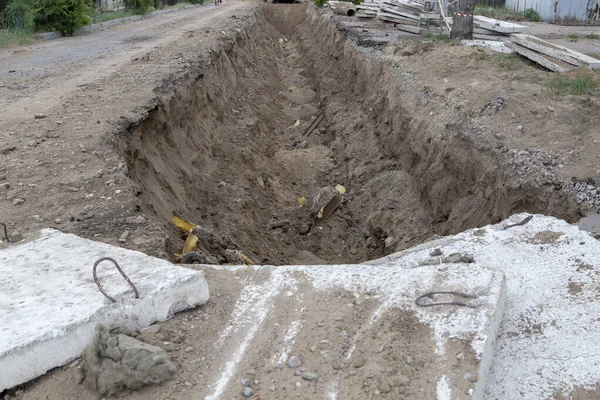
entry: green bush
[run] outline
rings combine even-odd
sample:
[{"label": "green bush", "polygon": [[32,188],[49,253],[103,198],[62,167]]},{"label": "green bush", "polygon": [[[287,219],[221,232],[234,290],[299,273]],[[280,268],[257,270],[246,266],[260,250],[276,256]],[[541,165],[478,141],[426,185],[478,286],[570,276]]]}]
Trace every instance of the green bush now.
[{"label": "green bush", "polygon": [[154,5],[154,0],[124,0],[126,8],[134,11],[139,14],[143,14],[147,13],[150,7]]},{"label": "green bush", "polygon": [[529,8],[525,10],[524,9],[523,16],[530,21],[535,22],[539,22],[542,20],[540,15],[532,8]]},{"label": "green bush", "polygon": [[34,6],[35,8],[35,22],[37,27],[40,28],[60,31],[61,33],[70,35],[83,26],[92,22],[91,18],[85,13],[89,11],[89,5],[86,0],[35,0]]},{"label": "green bush", "polygon": [[34,9],[31,3],[23,0],[19,1],[17,0],[9,3],[2,16],[2,24],[5,29],[29,31],[33,31],[35,27],[34,16]]},{"label": "green bush", "polygon": [[189,3],[194,4],[204,4],[205,2],[205,0],[187,0]]}]

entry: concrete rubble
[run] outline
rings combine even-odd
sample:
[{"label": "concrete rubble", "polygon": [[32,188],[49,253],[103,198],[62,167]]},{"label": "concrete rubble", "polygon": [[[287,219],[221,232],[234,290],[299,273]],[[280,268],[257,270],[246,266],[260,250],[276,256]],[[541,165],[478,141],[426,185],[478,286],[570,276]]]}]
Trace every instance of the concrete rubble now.
[{"label": "concrete rubble", "polygon": [[[96,324],[138,329],[169,319],[177,312],[203,304],[209,300],[208,286],[203,273],[174,266],[170,263],[140,253],[85,239],[51,229],[43,229],[38,237],[28,242],[20,242],[0,251],[0,263],[2,271],[0,278],[0,322],[0,391],[34,379],[51,369],[65,364],[80,356],[83,350],[92,340]],[[132,290],[110,262],[102,263],[98,266],[98,277],[103,287],[117,302],[112,304],[99,290],[92,276],[92,267],[99,258],[109,256],[114,258],[137,288],[140,298],[134,300]]]},{"label": "concrete rubble", "polygon": [[[259,396],[263,399],[279,399],[292,394],[291,390],[307,390],[308,398],[365,398],[378,393],[391,398],[473,399],[507,400],[518,398],[535,400],[590,389],[600,380],[600,343],[597,319],[600,307],[596,300],[600,280],[600,243],[588,233],[550,216],[519,214],[497,224],[432,241],[384,258],[357,265],[251,266],[201,266],[177,267],[131,251],[114,248],[50,230],[41,231],[40,239],[2,251],[0,261],[22,260],[3,287],[16,288],[2,299],[4,315],[34,302],[18,293],[27,289],[17,276],[33,276],[29,252],[38,251],[36,270],[44,282],[52,282],[49,266],[61,256],[62,291],[83,300],[55,307],[62,297],[45,294],[36,282],[29,283],[49,304],[43,309],[28,308],[27,326],[19,319],[21,331],[2,328],[2,371],[11,371],[11,382],[2,375],[3,388],[31,379],[47,370],[48,366],[31,369],[31,359],[45,359],[52,353],[55,365],[61,365],[78,355],[91,338],[94,322],[102,320],[138,328],[172,316],[171,304],[178,309],[207,301],[208,293],[203,274],[191,269],[204,271],[219,282],[227,282],[227,297],[232,299],[231,311],[215,332],[212,361],[204,366],[203,373],[211,377],[211,384],[195,388],[198,398],[210,400]],[[109,248],[114,257],[130,257],[122,266],[139,288],[142,301],[152,293],[150,279],[163,270],[160,284],[179,294],[158,311],[135,312],[129,289],[113,269],[102,270],[102,282],[119,301],[112,305],[100,295],[89,276],[88,262],[106,254]],[[90,321],[81,321],[91,305],[99,308]],[[69,317],[63,330],[49,327]],[[86,256],[74,254],[87,245]],[[60,359],[50,347],[60,350]]]}]

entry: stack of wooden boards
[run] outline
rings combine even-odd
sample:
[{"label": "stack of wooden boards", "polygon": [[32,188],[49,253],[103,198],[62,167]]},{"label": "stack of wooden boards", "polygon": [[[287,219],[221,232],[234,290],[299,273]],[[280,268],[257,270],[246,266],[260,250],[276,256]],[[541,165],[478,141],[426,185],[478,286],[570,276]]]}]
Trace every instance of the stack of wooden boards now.
[{"label": "stack of wooden boards", "polygon": [[365,1],[357,6],[357,11],[355,15],[359,18],[376,18],[380,8],[381,2],[379,1]]},{"label": "stack of wooden boards", "polygon": [[600,69],[600,60],[594,58],[565,47],[548,42],[534,36],[530,36],[521,34],[512,34],[510,37],[510,43],[505,43],[506,46],[517,53],[533,61],[554,72],[566,72],[576,67],[583,66],[593,69]]}]

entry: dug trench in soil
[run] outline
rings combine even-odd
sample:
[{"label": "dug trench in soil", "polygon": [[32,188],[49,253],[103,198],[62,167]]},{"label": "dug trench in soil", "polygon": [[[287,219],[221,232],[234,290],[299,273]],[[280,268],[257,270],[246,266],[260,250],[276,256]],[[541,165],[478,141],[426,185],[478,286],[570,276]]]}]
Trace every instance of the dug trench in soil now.
[{"label": "dug trench in soil", "polygon": [[[139,184],[144,209],[164,223],[171,235],[168,254],[182,252],[181,232],[171,223],[174,214],[199,226],[201,246],[209,262],[230,262],[228,250],[239,250],[259,264],[357,263],[404,249],[436,235],[445,235],[498,221],[518,211],[539,212],[574,221],[580,212],[568,193],[538,177],[520,178],[512,169],[506,155],[472,133],[467,120],[417,85],[410,73],[397,67],[383,53],[357,47],[337,28],[305,5],[265,5],[253,28],[240,33],[236,45],[221,54],[194,84],[177,88],[177,93],[142,122],[123,144],[131,178]],[[330,199],[340,183],[347,190],[339,207],[326,220],[315,217],[321,202],[311,212],[309,204],[299,208],[298,198],[319,195]],[[324,118],[311,134],[303,134],[317,117]]]}]

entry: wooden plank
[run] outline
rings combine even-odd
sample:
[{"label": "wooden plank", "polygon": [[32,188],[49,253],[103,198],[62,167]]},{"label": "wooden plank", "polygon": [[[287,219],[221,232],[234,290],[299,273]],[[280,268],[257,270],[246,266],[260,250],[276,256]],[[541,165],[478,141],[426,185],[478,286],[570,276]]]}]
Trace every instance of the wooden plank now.
[{"label": "wooden plank", "polygon": [[385,21],[409,25],[411,24],[415,25],[419,22],[413,20],[402,18],[392,14],[385,13],[379,12],[377,16],[378,19]]},{"label": "wooden plank", "polygon": [[402,17],[412,19],[419,21],[420,17],[417,15],[406,12],[400,11],[397,9],[390,7],[382,6],[379,10],[389,13],[396,14]]},{"label": "wooden plank", "polygon": [[524,56],[539,64],[548,69],[554,72],[565,72],[570,70],[559,65],[549,60],[541,54],[528,49],[517,44],[516,43],[506,42],[505,46],[511,49],[519,54]]},{"label": "wooden plank", "polygon": [[397,24],[396,27],[398,29],[407,32],[422,35],[424,35],[429,30],[413,26],[401,24]]},{"label": "wooden plank", "polygon": [[510,36],[512,40],[520,45],[555,58],[573,65],[578,66],[584,65],[590,68],[600,68],[600,60],[594,58],[565,47],[548,42],[534,36],[529,36],[521,34],[514,34]]},{"label": "wooden plank", "polygon": [[472,38],[473,36],[473,39],[499,41],[508,40],[508,37],[503,36],[499,35],[495,35],[483,34],[473,33]]},{"label": "wooden plank", "polygon": [[439,20],[440,18],[440,14],[426,14],[423,13],[419,14],[419,16],[422,20]]},{"label": "wooden plank", "polygon": [[489,35],[494,35],[507,37],[510,35],[493,31],[487,29],[474,27],[473,29],[473,33]]},{"label": "wooden plank", "polygon": [[502,33],[519,33],[524,31],[529,28],[526,26],[511,23],[504,21],[494,19],[485,17],[480,15],[474,15],[474,26]]}]

